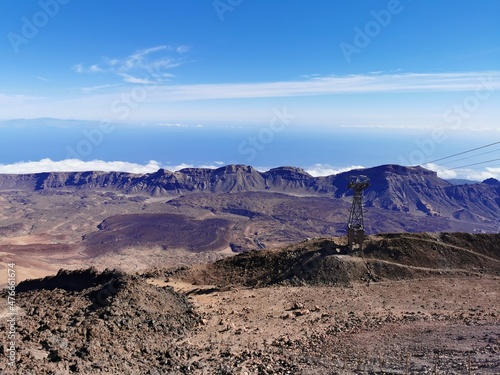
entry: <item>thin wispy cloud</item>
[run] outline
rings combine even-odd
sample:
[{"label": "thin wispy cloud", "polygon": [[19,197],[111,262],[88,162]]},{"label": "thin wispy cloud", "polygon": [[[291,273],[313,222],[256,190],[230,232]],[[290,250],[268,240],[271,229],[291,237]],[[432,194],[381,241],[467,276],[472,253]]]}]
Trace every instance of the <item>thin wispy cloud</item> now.
[{"label": "thin wispy cloud", "polygon": [[[145,71],[121,72],[119,68],[125,64],[123,60],[108,63],[115,66],[111,72],[120,78],[120,83],[110,83],[108,78],[100,84],[81,88],[71,96],[37,98],[36,102],[30,96],[0,94],[0,103],[13,103],[2,113],[5,118],[29,117],[78,117],[84,119],[88,119],[89,107],[93,109],[94,119],[104,116],[109,118],[112,104],[124,96],[129,95],[135,85],[148,86],[147,95],[140,104],[141,108],[148,109],[137,113],[141,115],[146,114],[144,118],[135,117],[135,111],[127,120],[143,120],[148,119],[154,121],[165,117],[165,104],[180,102],[193,102],[207,100],[216,100],[262,98],[275,98],[340,95],[350,101],[357,100],[356,94],[409,93],[442,93],[440,97],[442,112],[422,111],[415,111],[409,116],[392,103],[382,103],[381,111],[384,107],[389,115],[378,118],[379,114],[376,110],[369,113],[362,109],[355,113],[347,109],[334,112],[336,123],[349,126],[356,125],[407,127],[418,127],[427,128],[437,121],[442,125],[441,113],[451,107],[446,98],[449,92],[463,92],[461,101],[480,92],[481,97],[492,95],[497,96],[500,91],[500,71],[486,71],[454,73],[393,73],[314,77],[290,81],[246,83],[180,84],[163,84],[169,81],[171,74],[168,70],[152,75]],[[497,111],[491,106],[493,99],[481,105],[481,112],[474,112],[474,121],[465,121],[461,129],[476,128],[496,128]],[[171,118],[184,119],[188,121],[200,121],[207,118],[207,112],[189,110],[185,113],[180,105],[178,109],[170,106],[168,114]],[[318,111],[310,111],[305,114],[312,120],[332,123]],[[134,54],[132,60],[136,61],[155,53],[161,53],[163,49],[154,51],[150,49]],[[240,116],[253,119],[254,112],[248,111]],[[220,109],[219,118],[228,118],[229,113]],[[360,103],[365,103],[366,98],[362,98]]]},{"label": "thin wispy cloud", "polygon": [[[111,60],[107,62],[109,71],[121,77],[124,83],[148,85],[158,85],[148,98],[149,101],[185,101],[223,99],[237,99],[312,96],[343,94],[396,93],[437,92],[474,92],[478,90],[493,92],[500,90],[500,71],[449,73],[415,73],[381,74],[365,74],[341,76],[309,76],[303,80],[268,82],[246,83],[224,83],[177,85],[163,85],[175,75],[164,71],[178,65],[168,58],[163,58],[148,62],[144,62],[144,57],[163,49],[153,48],[148,50],[144,50],[130,56],[125,61]],[[78,72],[88,71],[79,64],[74,69]]]},{"label": "thin wispy cloud", "polygon": [[84,68],[83,64],[75,64],[72,68],[75,72],[80,73],[84,73],[88,71]]},{"label": "thin wispy cloud", "polygon": [[86,67],[82,64],[77,64],[73,66],[73,70],[76,72],[81,74],[86,73],[91,73],[104,72],[104,69],[99,66],[100,65],[95,64],[88,67]]},{"label": "thin wispy cloud", "polygon": [[100,72],[104,71],[104,69],[100,67],[98,67],[100,66],[96,64],[89,66],[89,71],[92,72]]},{"label": "thin wispy cloud", "polygon": [[340,94],[419,92],[442,92],[486,90],[492,91],[500,89],[500,72],[492,72],[437,73],[377,74],[340,76],[315,77],[311,79],[288,81],[256,83],[246,83],[175,85],[161,87],[157,89],[151,99],[171,101],[218,99],[231,99],[281,97],[306,96]]},{"label": "thin wispy cloud", "polygon": [[191,47],[187,45],[181,45],[176,48],[176,51],[181,54],[186,53],[191,49]]},{"label": "thin wispy cloud", "polygon": [[39,80],[46,82],[50,82],[50,80],[44,77],[39,76],[35,77]]},{"label": "thin wispy cloud", "polygon": [[84,93],[89,93],[102,90],[107,89],[114,87],[121,86],[118,84],[107,84],[103,85],[100,85],[88,87],[83,87],[79,89]]},{"label": "thin wispy cloud", "polygon": [[14,94],[10,94],[0,93],[0,103],[5,104],[21,104],[37,100],[44,99],[41,97],[37,97],[26,95]]},{"label": "thin wispy cloud", "polygon": [[205,125],[199,124],[192,124],[174,123],[159,123],[158,126],[170,127],[189,128],[203,128],[204,126]]},{"label": "thin wispy cloud", "polygon": [[122,73],[120,75],[126,83],[139,84],[145,85],[156,84],[159,82],[152,80],[145,78],[141,78],[132,76],[128,74]]},{"label": "thin wispy cloud", "polygon": [[174,47],[172,46],[162,45],[149,48],[138,50],[123,58],[103,58],[101,62],[87,66],[81,63],[75,64],[72,70],[79,74],[90,73],[109,73],[121,77],[125,83],[136,84],[162,84],[168,82],[170,78],[175,76],[167,70],[177,67],[183,63],[179,56],[186,53],[190,50],[190,46],[184,45]]}]

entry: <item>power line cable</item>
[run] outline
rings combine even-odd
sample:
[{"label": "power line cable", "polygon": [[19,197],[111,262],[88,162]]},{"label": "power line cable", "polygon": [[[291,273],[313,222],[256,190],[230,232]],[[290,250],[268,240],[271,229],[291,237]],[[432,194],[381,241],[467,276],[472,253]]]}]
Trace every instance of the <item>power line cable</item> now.
[{"label": "power line cable", "polygon": [[495,161],[499,161],[500,159],[500,158],[496,158],[498,159],[494,159],[482,162],[474,163],[458,167],[450,168],[447,170],[453,170],[467,167],[477,165],[484,164]]},{"label": "power line cable", "polygon": [[435,162],[447,159],[464,154],[471,152],[488,147],[498,144],[500,144],[500,141],[489,144],[469,150],[458,153],[452,155],[437,159],[427,162],[428,163],[435,163]]},{"label": "power line cable", "polygon": [[496,150],[489,151],[474,155],[468,156],[463,158],[457,159],[443,163],[440,163],[440,165],[444,165],[468,159],[484,155],[499,151],[500,151],[500,149],[494,149]]},{"label": "power line cable", "polygon": [[495,164],[497,165],[486,166],[489,168],[500,168],[500,164]]}]

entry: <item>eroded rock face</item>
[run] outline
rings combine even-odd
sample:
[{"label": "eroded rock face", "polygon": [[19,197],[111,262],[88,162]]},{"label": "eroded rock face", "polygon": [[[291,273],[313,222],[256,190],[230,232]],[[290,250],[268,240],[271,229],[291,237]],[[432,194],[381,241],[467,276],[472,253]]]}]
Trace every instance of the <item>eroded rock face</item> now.
[{"label": "eroded rock face", "polygon": [[200,192],[221,193],[256,192],[282,192],[301,195],[328,195],[341,199],[352,194],[347,187],[347,178],[353,174],[365,174],[372,181],[365,193],[365,201],[367,206],[402,212],[414,213],[435,216],[452,217],[464,209],[471,211],[476,221],[486,220],[500,215],[500,192],[498,181],[493,179],[486,180],[482,183],[466,185],[452,185],[448,182],[439,178],[435,172],[419,167],[406,167],[398,165],[386,165],[324,177],[313,177],[300,168],[290,167],[281,167],[272,169],[266,172],[260,172],[250,166],[240,165],[229,165],[217,169],[197,168],[188,168],[175,172],[161,169],[153,173],[142,175],[118,172],[57,172],[22,175],[0,175],[0,189],[16,189],[32,191],[44,191],[58,189],[65,189],[118,191],[129,194],[144,194],[157,197],[166,196],[177,196],[183,194]]},{"label": "eroded rock face", "polygon": [[[174,369],[178,364],[176,358],[179,354],[174,341],[184,336],[199,319],[186,299],[167,287],[159,288],[145,282],[142,278],[108,270],[101,273],[93,269],[74,271],[60,271],[56,276],[22,282],[18,286],[17,350],[18,356],[17,370],[19,374],[80,373],[146,373],[153,368]],[[6,322],[2,320],[0,328],[5,334]],[[6,357],[2,356],[1,365],[4,369]]]}]

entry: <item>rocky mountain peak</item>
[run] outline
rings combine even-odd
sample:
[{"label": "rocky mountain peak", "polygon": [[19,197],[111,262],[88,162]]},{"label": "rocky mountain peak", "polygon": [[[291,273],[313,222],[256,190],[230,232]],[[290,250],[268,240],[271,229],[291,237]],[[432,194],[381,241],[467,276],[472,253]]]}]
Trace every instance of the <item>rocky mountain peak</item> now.
[{"label": "rocky mountain peak", "polygon": [[214,172],[216,174],[222,174],[241,173],[259,173],[257,170],[250,166],[246,165],[234,164],[230,164],[232,165],[227,165],[216,169]]},{"label": "rocky mountain peak", "polygon": [[271,169],[267,172],[264,174],[271,175],[280,176],[284,178],[286,177],[289,178],[300,178],[302,179],[307,178],[311,178],[313,177],[302,168],[287,166],[282,166],[284,167],[279,167]]},{"label": "rocky mountain peak", "polygon": [[494,178],[490,178],[485,180],[481,183],[494,186],[500,186],[500,181]]},{"label": "rocky mountain peak", "polygon": [[437,172],[426,169],[420,166],[405,166],[393,164],[386,164],[388,165],[383,165],[367,169],[374,173],[389,173],[396,174],[402,176],[415,175],[432,176],[437,177]]}]

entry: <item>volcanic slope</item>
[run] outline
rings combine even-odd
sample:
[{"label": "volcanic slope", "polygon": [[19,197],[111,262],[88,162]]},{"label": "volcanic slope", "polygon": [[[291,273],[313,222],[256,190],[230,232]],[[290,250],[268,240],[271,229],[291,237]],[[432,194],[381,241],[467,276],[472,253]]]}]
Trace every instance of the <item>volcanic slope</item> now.
[{"label": "volcanic slope", "polygon": [[222,286],[240,285],[254,287],[276,285],[323,285],[348,286],[354,283],[390,280],[409,280],[421,277],[460,276],[489,274],[500,277],[500,234],[441,233],[437,234],[417,233],[413,234],[384,234],[368,236],[362,252],[348,253],[345,244],[345,238],[321,239],[306,241],[283,248],[247,252],[206,265],[195,266],[180,273],[178,277],[187,281],[202,284],[214,284]]},{"label": "volcanic slope", "polygon": [[449,233],[433,234],[418,233],[414,234],[382,234],[368,237],[365,253],[346,253],[345,239],[321,239],[308,241],[282,248],[248,252],[210,264],[174,271],[157,270],[145,275],[161,282],[166,275],[167,284],[192,297],[203,319],[203,329],[194,332],[185,340],[196,347],[207,340],[214,343],[209,356],[224,359],[225,373],[284,373],[289,372],[303,374],[364,373],[396,374],[403,373],[438,373],[461,374],[466,373],[499,374],[500,367],[500,235]]},{"label": "volcanic slope", "polygon": [[[175,173],[163,170],[144,175],[99,172],[51,173],[24,175],[0,175],[0,271],[11,261],[17,264],[19,280],[53,274],[60,268],[71,269],[94,266],[100,269],[115,268],[130,271],[164,265],[188,265],[216,260],[236,252],[275,247],[297,242],[303,239],[345,234],[347,218],[352,198],[347,186],[347,177],[353,174],[366,174],[371,180],[371,185],[365,192],[365,227],[368,233],[393,232],[498,232],[500,223],[500,183],[492,178],[478,184],[455,186],[441,179],[433,172],[422,168],[387,165],[322,177],[313,177],[299,168],[281,167],[262,173],[248,166],[232,165],[213,170],[190,168]],[[0,285],[5,283],[6,272],[0,272]]]},{"label": "volcanic slope", "polygon": [[[180,364],[175,358],[180,355],[174,342],[185,335],[199,319],[185,297],[176,293],[169,287],[159,288],[149,284],[143,278],[114,271],[98,272],[94,269],[72,271],[61,271],[56,275],[37,280],[31,280],[20,283],[16,289],[18,298],[18,310],[16,327],[18,340],[16,340],[17,359],[16,368],[18,374],[66,374],[73,373],[96,374],[152,374],[151,369],[158,368],[173,370]],[[1,368],[8,370],[6,363],[6,348],[2,346]],[[5,331],[8,324],[6,318],[7,313],[3,311],[0,330]]]},{"label": "volcanic slope", "polygon": [[[173,269],[158,268],[132,275],[110,270],[99,272],[94,269],[75,271],[61,271],[55,276],[19,283],[17,290],[19,313],[17,319],[17,368],[21,374],[100,374],[123,373],[136,374],[287,374],[378,373],[383,374],[436,372],[454,374],[472,373],[497,374],[500,370],[500,240],[500,235],[450,233],[422,234],[382,234],[368,237],[366,253],[346,254],[343,238],[311,240],[281,248],[244,253],[209,264]],[[0,334],[5,334],[9,327],[8,316],[5,311],[0,320]],[[0,365],[5,366],[6,356],[2,355]]]}]

